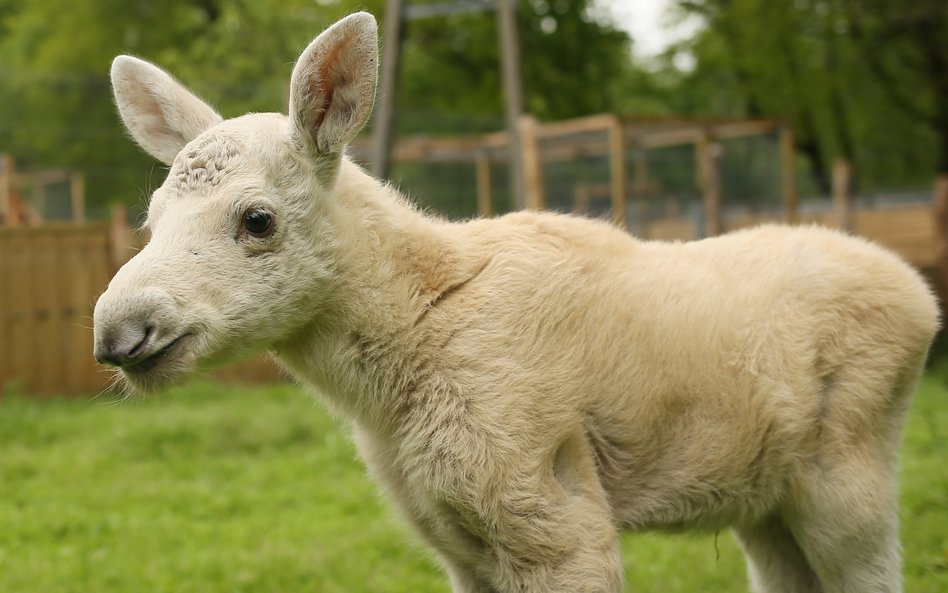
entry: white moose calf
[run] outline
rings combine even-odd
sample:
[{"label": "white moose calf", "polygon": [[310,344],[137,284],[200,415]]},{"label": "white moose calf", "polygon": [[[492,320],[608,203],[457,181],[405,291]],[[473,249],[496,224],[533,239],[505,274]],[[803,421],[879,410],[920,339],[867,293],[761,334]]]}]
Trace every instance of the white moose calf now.
[{"label": "white moose calf", "polygon": [[766,227],[693,243],[641,242],[603,223],[550,214],[524,213],[458,224],[425,217],[342,155],[371,112],[376,82],[376,23],[360,12],[327,29],[304,51],[292,73],[290,115],[257,114],[226,121],[157,67],[124,55],[113,62],[112,77],[118,109],[133,137],[171,170],[151,200],[147,223],[153,238],[146,248],[119,271],[95,307],[95,350],[98,360],[119,367],[130,385],[147,392],[198,369],[264,349],[349,418],[368,468],[442,560],[456,593],[618,592],[623,588],[617,529],[732,528],[746,553],[755,592],[896,592],[901,588],[896,489],[896,454],[906,408],[938,322],[934,299],[920,277],[897,257],[864,241],[817,228]]}]

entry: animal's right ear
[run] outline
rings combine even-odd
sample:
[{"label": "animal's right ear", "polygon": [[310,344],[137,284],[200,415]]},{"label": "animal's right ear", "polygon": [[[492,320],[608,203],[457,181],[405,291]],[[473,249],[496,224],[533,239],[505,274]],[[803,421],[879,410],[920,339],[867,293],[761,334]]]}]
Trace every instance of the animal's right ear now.
[{"label": "animal's right ear", "polygon": [[166,164],[170,164],[185,145],[205,130],[222,121],[221,116],[212,108],[189,91],[163,70],[150,63],[130,56],[120,55],[114,59],[111,69],[111,78],[114,96],[123,122],[133,137],[146,152]]},{"label": "animal's right ear", "polygon": [[376,21],[371,14],[362,12],[353,14],[337,22],[314,39],[301,55],[294,68],[291,79],[289,113],[292,133],[319,156],[340,153],[347,143],[355,137],[369,118],[374,104],[378,70],[378,37]]}]

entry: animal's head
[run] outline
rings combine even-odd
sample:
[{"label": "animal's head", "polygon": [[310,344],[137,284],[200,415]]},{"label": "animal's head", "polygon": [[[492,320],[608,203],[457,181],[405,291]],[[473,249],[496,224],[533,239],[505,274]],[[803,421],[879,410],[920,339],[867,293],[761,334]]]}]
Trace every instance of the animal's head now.
[{"label": "animal's head", "polygon": [[319,311],[333,275],[332,247],[336,235],[326,213],[332,206],[343,148],[360,130],[372,112],[377,76],[377,27],[373,16],[360,12],[343,19],[319,35],[302,53],[292,72],[289,115],[251,114],[225,121],[214,110],[156,66],[130,56],[117,56],[110,70],[115,98],[124,123],[135,140],[150,154],[171,167],[165,182],[152,195],[146,221],[152,237],[148,245],[118,272],[94,308],[95,356],[100,362],[118,367],[132,387],[147,391],[169,383],[195,369],[259,351],[288,338]]}]

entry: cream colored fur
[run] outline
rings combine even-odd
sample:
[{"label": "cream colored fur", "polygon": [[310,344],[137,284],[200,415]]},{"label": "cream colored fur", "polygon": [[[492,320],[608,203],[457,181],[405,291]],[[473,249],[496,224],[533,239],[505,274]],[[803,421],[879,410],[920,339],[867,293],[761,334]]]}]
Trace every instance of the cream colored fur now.
[{"label": "cream colored fur", "polygon": [[[112,69],[119,108],[133,136],[157,157],[173,162],[168,178],[153,196],[148,214],[152,242],[117,274],[95,307],[96,355],[130,352],[122,372],[132,386],[147,391],[177,380],[194,370],[264,349],[350,421],[365,464],[406,518],[437,551],[456,593],[616,593],[624,588],[617,533],[619,529],[733,529],[747,556],[753,591],[760,592],[892,593],[901,589],[896,480],[897,451],[905,412],[939,319],[934,299],[920,276],[896,256],[865,241],[821,228],[768,226],[692,243],[642,242],[604,223],[554,214],[526,212],[456,224],[421,215],[391,188],[371,178],[340,153],[371,112],[376,72],[375,21],[357,13],[314,40],[293,71],[291,115],[250,115],[218,123],[207,106],[194,109],[193,96],[152,65],[120,56]],[[271,213],[276,230],[264,239],[247,234],[242,216],[254,207]],[[168,128],[183,136],[170,159]],[[189,97],[152,106],[152,97]],[[201,131],[174,122],[205,121]]]}]

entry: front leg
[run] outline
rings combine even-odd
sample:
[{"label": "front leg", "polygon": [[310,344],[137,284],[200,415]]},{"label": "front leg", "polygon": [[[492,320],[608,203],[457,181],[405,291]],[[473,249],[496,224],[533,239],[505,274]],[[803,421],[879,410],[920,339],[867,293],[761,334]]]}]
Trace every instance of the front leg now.
[{"label": "front leg", "polygon": [[[476,484],[467,481],[474,473],[448,463],[433,471],[430,463],[423,476],[404,474],[390,444],[356,431],[356,442],[372,474],[385,485],[385,490],[422,537],[435,548],[449,576],[453,593],[620,593],[623,587],[623,574],[617,534],[609,504],[600,482],[591,447],[581,431],[566,439],[536,460],[527,456],[512,467],[493,459],[487,475],[477,473]],[[430,487],[434,484],[453,486],[448,491]]]},{"label": "front leg", "polygon": [[488,548],[485,541],[467,529],[459,514],[439,496],[434,495],[422,486],[424,480],[410,479],[401,468],[395,455],[396,448],[390,442],[372,435],[356,427],[354,431],[354,441],[370,473],[382,486],[389,499],[418,536],[437,551],[437,559],[448,575],[452,593],[498,593],[483,575],[478,575],[478,569],[487,553]]},{"label": "front leg", "polygon": [[601,485],[592,451],[583,433],[578,433],[563,441],[539,467],[526,467],[498,491],[498,499],[485,499],[488,504],[483,535],[490,551],[478,573],[486,576],[492,591],[498,593],[619,593],[623,587],[623,572],[617,532],[606,495]]},{"label": "front leg", "polygon": [[448,575],[452,593],[497,593],[497,590],[487,581],[483,577],[479,577],[468,567],[462,567],[447,560],[441,560]]}]

